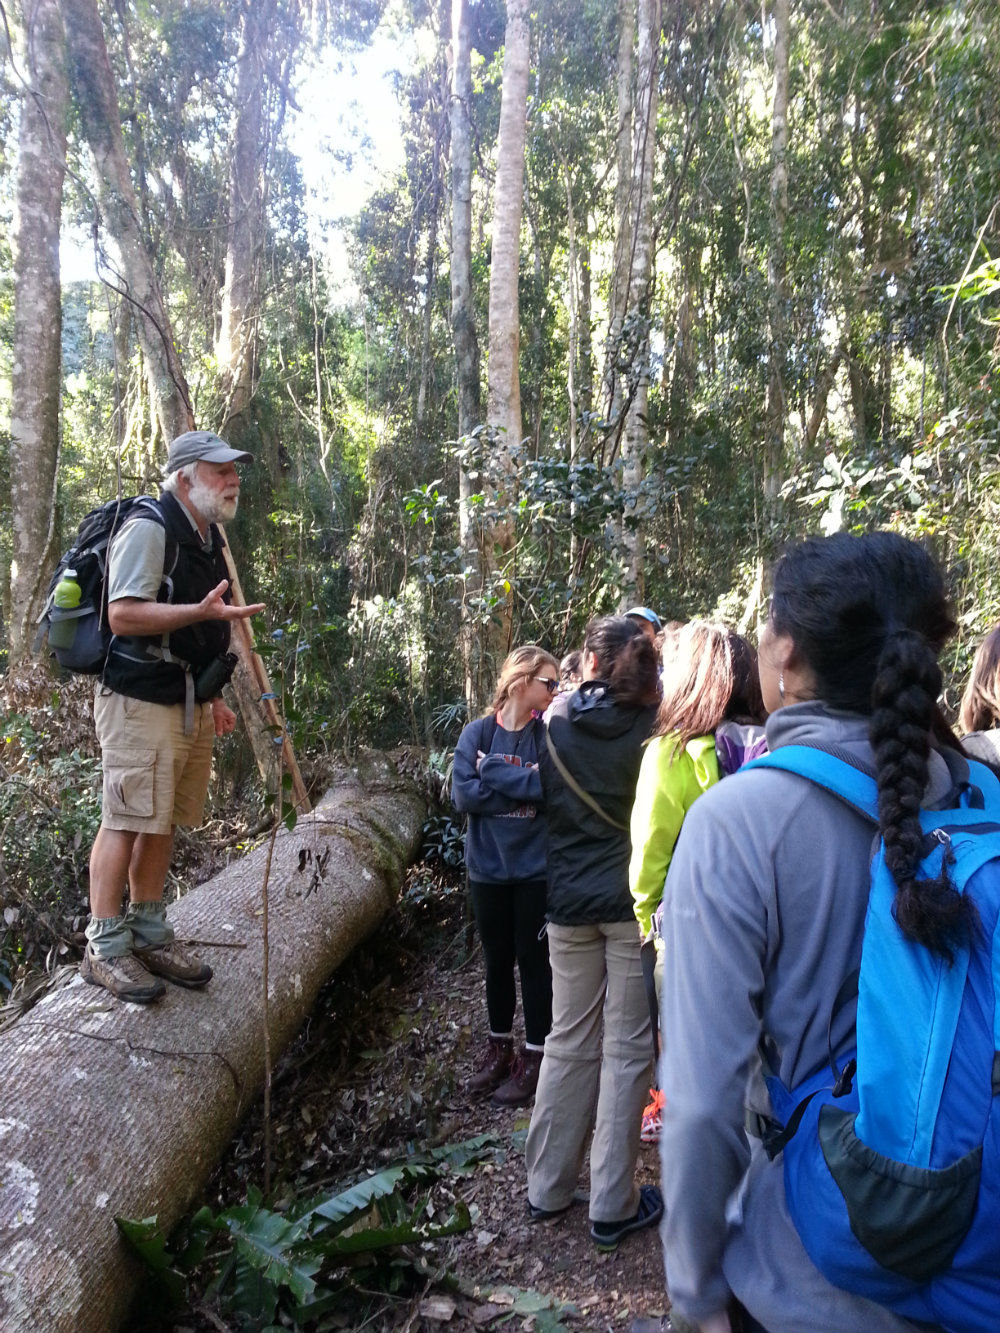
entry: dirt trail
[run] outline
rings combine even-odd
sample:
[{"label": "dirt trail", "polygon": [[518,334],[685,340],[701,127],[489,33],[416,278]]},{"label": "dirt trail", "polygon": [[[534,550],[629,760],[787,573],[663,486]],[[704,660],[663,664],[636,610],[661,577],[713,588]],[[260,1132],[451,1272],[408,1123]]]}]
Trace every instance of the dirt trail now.
[{"label": "dirt trail", "polygon": [[[502,1110],[466,1096],[461,1088],[487,1032],[479,943],[468,956],[463,892],[440,885],[431,893],[418,877],[411,880],[398,914],[330,981],[306,1029],[276,1071],[272,1091],[273,1178],[275,1197],[304,1197],[330,1191],[399,1160],[417,1148],[457,1143],[487,1132],[499,1140],[493,1159],[480,1164],[456,1189],[472,1210],[473,1226],[462,1235],[421,1247],[428,1268],[448,1269],[461,1280],[461,1291],[434,1283],[396,1294],[377,1315],[369,1311],[367,1328],[423,1333],[470,1333],[478,1329],[539,1330],[549,1326],[549,1316],[512,1313],[515,1292],[529,1290],[577,1306],[579,1314],[562,1318],[565,1329],[625,1333],[635,1318],[659,1315],[668,1309],[656,1229],[628,1236],[616,1252],[600,1254],[589,1237],[585,1203],[551,1223],[530,1224],[527,1218],[523,1145],[530,1109]],[[242,1201],[248,1184],[261,1184],[262,1108],[256,1107],[216,1175],[209,1203],[214,1209]],[[229,1328],[199,1301],[174,1330]],[[656,1148],[643,1145],[639,1183],[655,1183],[659,1175]],[[345,1328],[358,1327],[345,1310]]]}]

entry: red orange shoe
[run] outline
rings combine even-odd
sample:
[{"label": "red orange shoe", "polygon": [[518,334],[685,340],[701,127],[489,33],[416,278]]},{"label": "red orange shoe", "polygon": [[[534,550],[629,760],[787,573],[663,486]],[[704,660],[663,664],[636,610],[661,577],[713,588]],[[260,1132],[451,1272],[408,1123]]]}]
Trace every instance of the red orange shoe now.
[{"label": "red orange shoe", "polygon": [[651,1089],[651,1100],[643,1112],[640,1138],[642,1142],[651,1143],[658,1142],[662,1126],[662,1113],[665,1103],[665,1097],[660,1089]]}]

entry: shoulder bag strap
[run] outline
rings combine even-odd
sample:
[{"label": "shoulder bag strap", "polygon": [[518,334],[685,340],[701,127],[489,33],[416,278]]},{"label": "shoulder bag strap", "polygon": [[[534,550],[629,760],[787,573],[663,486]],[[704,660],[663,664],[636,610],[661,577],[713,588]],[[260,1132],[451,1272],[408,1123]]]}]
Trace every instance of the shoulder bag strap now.
[{"label": "shoulder bag strap", "polygon": [[566,784],[582,802],[602,819],[606,823],[619,831],[628,832],[628,826],[619,822],[605,812],[595,799],[585,790],[579,784],[561,759],[553,742],[549,719],[546,719],[545,724],[547,735],[548,750],[557,770]]}]

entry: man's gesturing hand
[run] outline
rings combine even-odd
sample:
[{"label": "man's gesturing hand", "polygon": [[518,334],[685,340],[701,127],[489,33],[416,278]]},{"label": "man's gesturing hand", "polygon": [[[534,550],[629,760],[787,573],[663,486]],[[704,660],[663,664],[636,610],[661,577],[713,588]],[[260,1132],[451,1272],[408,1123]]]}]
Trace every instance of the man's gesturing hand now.
[{"label": "man's gesturing hand", "polygon": [[224,603],[223,598],[231,582],[225,578],[199,603],[200,619],[230,621],[246,619],[265,610],[265,604],[255,604],[242,606]]}]

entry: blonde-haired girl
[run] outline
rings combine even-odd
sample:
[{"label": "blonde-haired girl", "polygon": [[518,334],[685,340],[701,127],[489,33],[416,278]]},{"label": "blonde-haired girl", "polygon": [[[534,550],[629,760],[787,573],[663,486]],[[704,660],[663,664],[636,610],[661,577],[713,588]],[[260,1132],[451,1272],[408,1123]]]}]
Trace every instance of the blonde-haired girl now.
[{"label": "blonde-haired girl", "polygon": [[[472,904],[484,951],[489,1035],[478,1067],[469,1081],[470,1092],[491,1093],[495,1105],[524,1106],[535,1093],[545,1038],[551,1024],[551,976],[544,930],[546,903],[546,828],[541,809],[542,789],[538,768],[539,720],[559,685],[559,663],[553,655],[534,644],[514,649],[503,662],[491,711],[465,726],[455,751],[452,796],[456,809],[467,814],[466,858]],[[515,1058],[513,1043],[513,1024],[516,1002],[514,963],[520,976],[526,1045]]]}]

